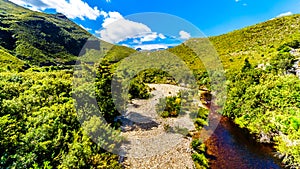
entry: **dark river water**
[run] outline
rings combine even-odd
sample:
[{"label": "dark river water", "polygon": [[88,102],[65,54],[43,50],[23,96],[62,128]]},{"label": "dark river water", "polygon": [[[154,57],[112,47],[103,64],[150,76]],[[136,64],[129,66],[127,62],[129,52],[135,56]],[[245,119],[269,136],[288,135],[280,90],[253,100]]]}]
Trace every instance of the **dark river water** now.
[{"label": "dark river water", "polygon": [[278,159],[273,157],[274,152],[271,146],[258,143],[254,140],[247,134],[226,117],[221,117],[218,127],[214,131],[210,138],[205,141],[207,148],[207,152],[210,156],[210,165],[212,169],[279,169],[283,168]]}]

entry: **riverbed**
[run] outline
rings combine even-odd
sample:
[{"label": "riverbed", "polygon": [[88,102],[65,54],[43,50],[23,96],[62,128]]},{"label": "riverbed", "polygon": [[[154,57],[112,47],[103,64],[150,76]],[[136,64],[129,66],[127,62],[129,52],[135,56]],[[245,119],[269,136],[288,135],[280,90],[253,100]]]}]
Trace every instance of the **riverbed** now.
[{"label": "riverbed", "polygon": [[207,146],[207,153],[209,154],[210,166],[213,169],[279,169],[283,168],[279,160],[274,157],[274,148],[270,145],[262,144],[257,142],[248,134],[243,130],[233,123],[229,118],[225,117],[221,117],[218,126],[214,131],[210,138],[205,141],[205,145]]}]

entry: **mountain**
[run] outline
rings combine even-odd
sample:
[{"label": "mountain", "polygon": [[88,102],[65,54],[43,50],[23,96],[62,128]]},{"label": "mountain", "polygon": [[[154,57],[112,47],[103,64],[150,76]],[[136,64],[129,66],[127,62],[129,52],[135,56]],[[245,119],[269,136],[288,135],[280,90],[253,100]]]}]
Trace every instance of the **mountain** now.
[{"label": "mountain", "polygon": [[[4,56],[11,58],[11,64],[25,64],[41,66],[64,64],[70,64],[74,63],[75,58],[79,53],[86,41],[91,35],[85,30],[71,21],[62,14],[48,14],[32,11],[16,5],[10,2],[4,0],[0,0],[0,53],[6,53],[0,56],[5,60]],[[300,38],[299,27],[300,15],[292,15],[271,20],[228,33],[220,36],[209,37],[210,41],[218,53],[223,63],[225,69],[239,69],[241,61],[248,58],[251,63],[257,64],[266,62],[276,55],[276,48],[285,43]],[[179,56],[182,60],[189,60],[190,65],[193,69],[202,68],[200,61],[190,61],[196,58],[195,53],[182,44],[168,50]],[[125,47],[115,47],[111,49],[122,49],[122,59],[125,51],[127,50],[128,55],[134,52],[130,49]],[[113,51],[109,54],[115,53],[113,57],[117,57],[119,51]],[[1,61],[1,65],[8,65],[8,61]],[[189,41],[196,40],[202,40],[200,39],[192,39]]]},{"label": "mountain", "polygon": [[91,35],[86,31],[71,21],[65,16],[62,14],[48,14],[32,11],[16,5],[10,2],[4,0],[0,0],[0,53],[6,53],[6,56],[11,55],[12,61],[20,59],[19,63],[24,63],[41,66],[47,65],[68,64],[74,62],[74,57],[78,56],[79,52],[86,41]]},{"label": "mountain", "polygon": [[[300,41],[300,31],[299,33],[300,25],[300,14],[295,14],[297,15],[288,16],[274,19],[225,34],[218,36],[208,37],[208,39],[196,38],[191,39],[186,42],[168,50],[178,56],[188,64],[190,68],[195,69],[204,69],[204,68],[195,52],[189,48],[186,44],[192,43],[196,43],[204,40],[211,43],[217,52],[221,60],[225,70],[239,70],[243,66],[242,64],[247,57],[251,64],[255,65],[264,63],[268,63],[270,59],[276,56],[278,52],[278,48],[287,43],[295,42]],[[196,50],[201,50],[202,46],[198,46]]]},{"label": "mountain", "polygon": [[274,19],[268,21],[251,26],[238,30],[222,35],[208,38],[212,43],[217,51],[226,69],[232,69],[241,68],[241,64],[247,57],[251,63],[257,64],[270,61],[268,60],[275,56],[278,48],[285,43],[290,42],[294,40],[300,40],[300,31],[299,33],[300,25],[300,14],[293,15]]},{"label": "mountain", "polygon": [[[91,35],[86,31],[61,14],[52,15],[31,11],[4,0],[0,0],[0,157],[1,155],[0,166],[6,168],[122,168],[118,163],[118,157],[105,151],[89,138],[79,122],[74,105],[74,77],[73,71],[66,70],[58,71],[47,68],[38,68],[22,72],[31,66],[44,66],[66,64],[73,64],[84,45],[99,48],[99,40],[86,42]],[[217,51],[226,70],[230,71],[239,70],[235,77],[228,73],[227,81],[229,82],[227,105],[228,116],[235,118],[236,123],[247,128],[253,134],[265,136],[281,133],[282,138],[276,137],[277,149],[284,158],[285,163],[296,164],[298,169],[300,165],[298,141],[300,137],[299,98],[300,82],[295,76],[281,76],[277,69],[264,71],[253,68],[259,63],[270,63],[279,67],[285,67],[290,55],[289,50],[285,52],[285,46],[300,48],[300,15],[293,15],[267,21],[222,35],[207,38]],[[101,46],[108,52],[99,54],[105,55],[107,62],[100,63],[97,69],[97,76],[95,85],[80,82],[79,93],[87,93],[88,89],[96,87],[95,94],[104,117],[108,117],[112,122],[117,112],[114,106],[111,94],[111,82],[114,71],[121,60],[133,54],[136,50],[123,46],[111,46],[106,42],[107,46]],[[189,39],[187,42],[167,50],[180,58],[195,73],[197,82],[206,88],[209,84],[209,77],[205,71],[201,61],[194,51],[188,47],[188,43],[202,43],[203,39]],[[137,75],[132,85],[137,95],[142,95],[148,91],[143,83],[148,81],[148,83],[173,83],[173,79],[168,77],[168,73],[150,69]],[[91,134],[97,128],[106,130],[112,128],[108,124],[104,125],[100,119],[90,118],[92,123],[84,123],[87,130],[92,126]],[[184,71],[175,60],[175,64],[166,65],[177,70]],[[167,52],[160,50],[152,55],[162,56]],[[91,50],[86,52],[87,56],[93,57],[96,52]],[[122,75],[132,73],[126,69],[118,72]],[[200,150],[203,156],[193,157],[201,161],[204,157],[204,150]],[[112,131],[110,138],[116,139],[116,135]],[[144,56],[152,56],[147,52],[141,52]],[[196,46],[199,50],[206,49],[202,46]],[[133,62],[133,66],[144,67]],[[84,59],[91,59],[88,57],[81,57]],[[130,38],[127,42],[134,41]]]}]

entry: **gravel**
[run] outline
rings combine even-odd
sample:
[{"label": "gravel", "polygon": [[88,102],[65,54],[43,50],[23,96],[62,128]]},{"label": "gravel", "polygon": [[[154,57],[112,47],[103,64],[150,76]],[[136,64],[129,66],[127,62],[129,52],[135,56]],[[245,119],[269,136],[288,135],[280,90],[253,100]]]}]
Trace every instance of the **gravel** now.
[{"label": "gravel", "polygon": [[156,89],[151,91],[152,97],[147,100],[135,99],[130,103],[125,113],[119,118],[123,123],[121,127],[122,129],[122,134],[128,141],[128,143],[123,145],[124,157],[123,165],[127,168],[137,169],[150,168],[152,169],[157,168],[161,169],[166,168],[178,169],[187,168],[194,168],[194,163],[191,157],[191,150],[190,146],[192,139],[176,132],[171,132],[166,130],[166,125],[169,128],[184,128],[190,131],[194,131],[195,129],[193,122],[187,114],[180,116],[177,118],[170,118],[164,119],[159,117],[155,107],[160,98],[164,98],[170,96],[175,96],[181,90],[187,90],[189,89],[173,85],[163,84],[148,84],[150,88]]}]

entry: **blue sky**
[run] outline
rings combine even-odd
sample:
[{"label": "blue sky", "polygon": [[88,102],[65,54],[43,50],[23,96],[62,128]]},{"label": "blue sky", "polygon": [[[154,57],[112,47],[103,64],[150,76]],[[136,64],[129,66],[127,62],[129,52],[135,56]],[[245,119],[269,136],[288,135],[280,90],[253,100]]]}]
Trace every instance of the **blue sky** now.
[{"label": "blue sky", "polygon": [[241,0],[237,1],[233,0],[221,0],[217,1],[207,0],[144,0],[113,0],[109,3],[102,1],[92,3],[92,0],[87,1],[93,5],[98,5],[105,11],[118,11],[124,16],[136,13],[145,12],[160,12],[175,15],[187,20],[199,27],[207,36],[217,35],[260,22],[268,20],[281,14],[282,13],[290,12],[295,13],[300,13],[300,0]]},{"label": "blue sky", "polygon": [[[195,28],[199,28],[206,36],[213,36],[218,35],[261,22],[280,16],[300,13],[300,0],[221,0],[217,1],[205,0],[109,0],[15,0],[9,0],[11,1],[34,10],[52,13],[59,12],[64,14],[69,18],[93,34],[113,43],[117,43],[130,46],[132,43],[135,47],[144,42],[151,44],[151,40],[155,42],[161,41],[165,45],[175,44],[186,39],[199,36]],[[137,13],[144,13],[147,12],[154,12],[170,14],[173,16],[159,14],[155,17],[154,13],[142,15],[133,15]],[[113,29],[112,23],[118,20],[122,20],[119,23],[115,24]],[[182,28],[179,24],[184,25]],[[126,28],[123,28],[125,24]]]}]

